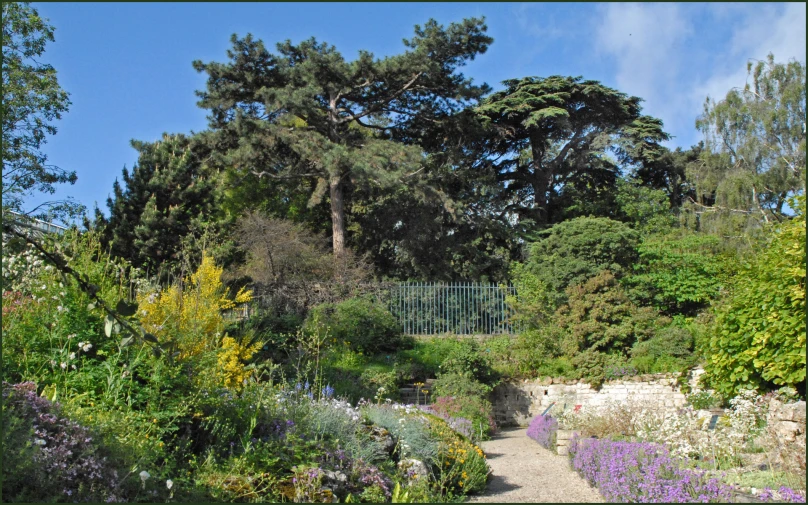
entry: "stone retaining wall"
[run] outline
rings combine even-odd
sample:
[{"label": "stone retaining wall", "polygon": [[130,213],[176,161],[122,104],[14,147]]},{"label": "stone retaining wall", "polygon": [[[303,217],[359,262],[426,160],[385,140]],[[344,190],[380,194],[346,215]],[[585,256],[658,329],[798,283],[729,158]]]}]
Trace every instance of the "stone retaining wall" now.
[{"label": "stone retaining wall", "polygon": [[[559,409],[564,405],[600,406],[610,401],[624,401],[631,397],[673,409],[683,406],[686,401],[685,395],[679,390],[676,374],[661,374],[659,375],[648,375],[606,382],[599,390],[595,390],[587,382],[558,379],[539,379],[532,381],[512,382],[498,385],[491,394],[496,422],[502,426],[527,426],[533,417],[542,413],[555,401]],[[696,370],[689,379],[691,387],[695,389],[700,370]]]}]

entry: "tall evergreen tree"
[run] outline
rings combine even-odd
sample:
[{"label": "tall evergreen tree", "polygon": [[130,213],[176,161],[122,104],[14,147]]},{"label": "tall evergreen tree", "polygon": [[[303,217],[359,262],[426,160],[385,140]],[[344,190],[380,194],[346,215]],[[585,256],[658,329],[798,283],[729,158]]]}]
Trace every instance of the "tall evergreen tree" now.
[{"label": "tall evergreen tree", "polygon": [[482,20],[468,19],[445,28],[433,20],[415,28],[415,37],[404,41],[407,51],[381,60],[362,50],[356,60],[346,61],[335,47],[309,39],[295,46],[289,41],[277,45],[277,54],[272,54],[249,34],[241,40],[234,34],[227,64],[194,62],[195,70],[208,73],[207,89],[198,93],[201,107],[210,109],[210,128],[220,134],[211,139],[226,165],[244,175],[282,180],[305,178],[315,182],[309,205],[317,205],[327,193],[330,199],[333,251],[339,257],[346,245],[346,189],[349,185],[360,189],[389,188],[413,183],[422,170],[423,152],[419,145],[428,124],[447,120],[468,103],[488,92],[487,85],[477,86],[456,70],[485,50],[493,39],[485,35],[486,27]]},{"label": "tall evergreen tree", "polygon": [[217,213],[217,175],[202,163],[208,151],[205,146],[182,134],[172,135],[164,134],[162,140],[153,142],[132,141],[132,146],[139,152],[138,161],[131,172],[123,168],[123,188],[116,178],[113,188],[113,196],[106,201],[110,214],[108,219],[96,208],[96,225],[103,228],[105,238],[114,255],[128,259],[136,266],[154,269],[177,264],[183,238],[191,234],[199,234],[207,220],[213,219]]},{"label": "tall evergreen tree", "polygon": [[577,200],[586,192],[598,197],[603,185],[614,186],[621,168],[653,160],[660,152],[659,142],[668,138],[659,119],[641,115],[640,98],[628,96],[595,81],[574,77],[552,76],[547,78],[529,77],[504,81],[506,89],[489,96],[477,109],[478,114],[499,133],[500,142],[496,152],[505,159],[500,165],[500,178],[506,194],[510,195],[510,209],[522,220],[528,219],[542,226],[553,222],[554,199],[566,191],[573,191]]}]

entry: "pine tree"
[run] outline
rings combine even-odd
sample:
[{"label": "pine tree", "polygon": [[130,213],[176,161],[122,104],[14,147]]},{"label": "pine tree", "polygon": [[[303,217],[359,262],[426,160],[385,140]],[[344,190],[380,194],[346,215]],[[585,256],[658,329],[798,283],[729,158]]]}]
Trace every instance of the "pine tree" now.
[{"label": "pine tree", "polygon": [[129,173],[125,167],[123,173],[124,188],[116,179],[113,188],[113,196],[106,201],[111,215],[106,217],[96,208],[96,224],[104,229],[105,241],[111,245],[112,254],[128,259],[136,266],[154,269],[170,267],[178,261],[183,239],[191,234],[199,235],[207,222],[215,218],[216,210],[218,176],[201,162],[207,152],[204,146],[181,134],[173,135],[164,134],[162,140],[154,142],[133,141],[132,146],[139,151],[138,162]]},{"label": "pine tree", "polygon": [[422,169],[423,151],[419,146],[426,124],[448,120],[467,103],[478,98],[488,91],[487,86],[476,86],[456,70],[477,55],[485,52],[492,39],[485,35],[486,27],[482,20],[468,19],[445,28],[431,19],[424,27],[416,26],[414,39],[404,41],[408,50],[401,54],[380,59],[363,50],[355,61],[346,61],[335,47],[309,39],[295,46],[289,41],[277,45],[277,54],[272,54],[249,34],[243,40],[233,34],[228,64],[193,62],[197,71],[208,73],[207,89],[198,93],[201,107],[210,109],[210,128],[219,134],[208,138],[222,156],[223,164],[246,176],[284,180],[303,178],[314,182],[308,205],[315,206],[327,195],[330,201],[334,255],[339,256],[346,246],[346,190],[349,186],[363,189],[390,188],[413,183]]}]

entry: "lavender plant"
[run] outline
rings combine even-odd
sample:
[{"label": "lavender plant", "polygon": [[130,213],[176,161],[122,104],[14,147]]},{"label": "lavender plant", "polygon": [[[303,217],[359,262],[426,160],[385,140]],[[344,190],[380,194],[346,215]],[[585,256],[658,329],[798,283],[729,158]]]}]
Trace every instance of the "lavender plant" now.
[{"label": "lavender plant", "polygon": [[547,449],[555,451],[556,437],[556,433],[558,429],[558,423],[555,418],[548,415],[539,415],[532,420],[527,430],[527,436],[531,438]]},{"label": "lavender plant", "polygon": [[121,486],[121,477],[98,446],[94,442],[94,438],[88,429],[61,416],[57,405],[37,395],[34,383],[30,382],[12,385],[3,381],[4,450],[16,454],[23,462],[29,457],[32,464],[19,467],[3,464],[3,489],[5,497],[26,501],[98,501],[115,502],[126,501]]},{"label": "lavender plant", "polygon": [[708,477],[706,473],[698,470],[683,468],[680,460],[671,456],[668,450],[662,445],[644,442],[628,442],[593,439],[580,439],[576,437],[570,443],[571,466],[590,483],[597,488],[608,502],[663,502],[676,503],[717,501],[726,502],[732,498],[733,487],[722,483],[717,479]]}]

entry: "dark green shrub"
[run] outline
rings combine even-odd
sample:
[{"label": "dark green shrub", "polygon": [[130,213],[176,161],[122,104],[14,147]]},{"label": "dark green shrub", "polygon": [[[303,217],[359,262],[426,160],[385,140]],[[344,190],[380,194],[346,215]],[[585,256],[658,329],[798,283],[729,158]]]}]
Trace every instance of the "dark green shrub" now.
[{"label": "dark green shrub", "polygon": [[647,340],[639,341],[632,346],[631,355],[634,358],[650,357],[656,360],[663,357],[683,358],[691,355],[693,348],[693,337],[687,329],[675,326],[668,326],[658,331],[656,335]]},{"label": "dark green shrub", "polygon": [[[543,238],[530,246],[530,253],[524,267],[518,267],[513,270],[515,282],[519,282],[522,277],[529,274],[535,277],[533,284],[540,283],[546,287],[552,302],[557,306],[566,301],[565,288],[583,283],[606,268],[619,277],[634,263],[637,257],[636,248],[639,238],[639,234],[623,223],[606,218],[580,217],[557,224],[542,234]],[[545,296],[542,290],[536,290],[541,296]]]},{"label": "dark green shrub", "polygon": [[404,342],[397,320],[382,304],[368,298],[360,297],[337,303],[325,303],[317,306],[311,310],[303,326],[305,332],[317,332],[327,336],[340,343],[346,342],[352,349],[360,350],[369,354],[374,354],[382,352],[393,352],[399,349]]},{"label": "dark green shrub", "polygon": [[562,347],[566,355],[573,357],[579,352],[590,350],[608,353],[621,353],[627,351],[637,341],[652,337],[658,324],[671,322],[666,318],[660,318],[654,309],[647,307],[637,307],[627,296],[611,272],[603,271],[580,285],[573,286],[567,289],[569,301],[555,312],[555,321],[565,332]]},{"label": "dark green shrub", "polygon": [[463,340],[461,344],[450,351],[440,366],[441,374],[452,374],[469,375],[475,380],[487,385],[494,385],[498,378],[491,366],[490,360],[481,350],[479,345],[474,340]]},{"label": "dark green shrub", "polygon": [[589,349],[574,356],[571,361],[572,366],[574,367],[576,378],[582,379],[589,383],[593,388],[598,389],[602,385],[606,378],[607,358],[606,354],[590,349]]}]

